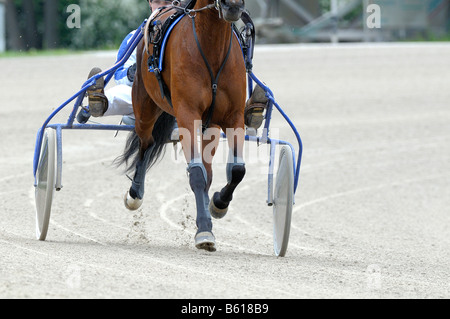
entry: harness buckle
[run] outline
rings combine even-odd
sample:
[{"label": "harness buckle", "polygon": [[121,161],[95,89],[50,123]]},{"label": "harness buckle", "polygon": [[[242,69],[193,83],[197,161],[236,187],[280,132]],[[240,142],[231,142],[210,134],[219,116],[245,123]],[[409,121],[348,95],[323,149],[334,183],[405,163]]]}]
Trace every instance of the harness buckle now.
[{"label": "harness buckle", "polygon": [[196,17],[197,13],[197,11],[193,10],[187,10],[186,13],[189,17],[189,18],[194,19]]}]

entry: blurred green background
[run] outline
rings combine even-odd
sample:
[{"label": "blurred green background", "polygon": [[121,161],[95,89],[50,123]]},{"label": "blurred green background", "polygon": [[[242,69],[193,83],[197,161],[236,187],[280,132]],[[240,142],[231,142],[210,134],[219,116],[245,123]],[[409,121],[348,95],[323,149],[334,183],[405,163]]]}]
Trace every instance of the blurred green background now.
[{"label": "blurred green background", "polygon": [[[258,43],[317,42],[402,41],[450,41],[450,0],[247,0],[246,4],[257,26]],[[0,0],[0,52],[7,50],[17,52],[62,49],[69,50],[110,49],[117,48],[128,33],[140,25],[143,20],[149,16],[150,10],[146,0]],[[381,7],[382,28],[369,30],[365,27],[367,5],[376,3]],[[71,3],[80,7],[80,28],[69,27],[67,23],[73,12],[66,10]]]},{"label": "blurred green background", "polygon": [[[22,51],[48,49],[105,49],[116,48],[127,34],[138,27],[151,13],[148,3],[142,0],[5,0],[4,2],[6,17],[5,22],[6,50]],[[81,28],[69,28],[66,20],[72,21],[71,17],[72,11],[67,12],[67,7],[72,4],[79,5],[81,12],[80,16]]]}]

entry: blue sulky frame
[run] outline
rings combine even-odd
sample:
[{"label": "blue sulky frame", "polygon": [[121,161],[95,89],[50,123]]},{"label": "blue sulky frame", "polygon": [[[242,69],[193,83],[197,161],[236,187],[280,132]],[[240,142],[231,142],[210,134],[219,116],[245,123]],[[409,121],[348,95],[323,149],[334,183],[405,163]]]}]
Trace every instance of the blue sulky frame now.
[{"label": "blue sulky frame", "polygon": [[[129,42],[127,49],[122,56],[119,56],[115,64],[109,69],[88,79],[83,85],[81,89],[56,109],[47,119],[38,131],[35,148],[33,166],[33,172],[35,180],[35,186],[37,185],[36,176],[39,163],[40,154],[45,128],[51,128],[56,130],[57,149],[57,164],[55,188],[58,192],[62,187],[62,130],[66,129],[91,130],[132,131],[135,127],[131,125],[83,124],[74,124],[77,112],[81,107],[88,88],[95,84],[96,80],[105,76],[105,87],[114,75],[115,71],[127,61],[143,37],[143,32],[147,19],[139,27],[140,32],[136,32]],[[269,101],[269,103],[266,113],[265,124],[262,136],[252,136],[246,135],[246,141],[251,141],[263,144],[267,144],[271,145],[268,179],[268,194],[267,205],[273,206],[273,187],[275,155],[275,150],[277,145],[286,145],[290,147],[293,155],[294,187],[294,195],[298,186],[303,147],[301,138],[295,126],[283,110],[277,103],[271,90],[256,77],[251,70],[248,70],[248,83],[249,97],[253,91],[253,81],[263,88]],[[296,154],[293,145],[285,141],[269,138],[269,129],[274,106],[278,110],[287,122],[296,136],[299,148]],[[76,100],[66,124],[50,124],[52,119],[73,100]],[[224,132],[221,136],[225,137]],[[253,46],[253,42],[249,45]]]}]

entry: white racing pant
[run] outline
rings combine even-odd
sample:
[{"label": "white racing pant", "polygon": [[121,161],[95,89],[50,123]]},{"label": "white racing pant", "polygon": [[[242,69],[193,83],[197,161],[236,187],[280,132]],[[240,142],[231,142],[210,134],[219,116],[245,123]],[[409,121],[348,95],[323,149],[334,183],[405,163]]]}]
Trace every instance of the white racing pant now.
[{"label": "white racing pant", "polygon": [[115,115],[126,116],[132,116],[134,119],[134,114],[133,110],[131,93],[132,95],[132,87],[126,85],[120,84],[122,85],[117,85],[105,91],[105,94],[108,100],[108,108],[103,116],[111,116]]},{"label": "white racing pant", "polygon": [[[128,116],[134,120],[135,118],[132,103],[132,87],[124,84],[119,84],[105,91],[105,95],[108,100],[108,108],[103,116],[112,116],[116,115],[121,116]],[[179,141],[179,135],[176,123],[171,136],[171,141]],[[127,125],[132,125],[131,123]]]}]

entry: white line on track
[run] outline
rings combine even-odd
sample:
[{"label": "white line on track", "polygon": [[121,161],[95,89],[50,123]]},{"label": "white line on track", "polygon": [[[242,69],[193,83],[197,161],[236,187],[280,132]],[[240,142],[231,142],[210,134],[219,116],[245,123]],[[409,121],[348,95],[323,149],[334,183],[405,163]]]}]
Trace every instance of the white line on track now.
[{"label": "white line on track", "polygon": [[164,202],[161,206],[159,211],[160,213],[160,217],[169,225],[173,228],[178,230],[182,230],[190,234],[192,234],[193,233],[189,231],[184,229],[181,225],[177,224],[169,219],[167,215],[168,210],[174,205],[174,203],[185,198],[186,198],[187,194],[183,194],[169,200],[165,200]]},{"label": "white line on track", "polygon": [[[308,171],[314,171],[319,167],[326,167],[334,163],[346,161],[347,163],[349,154],[357,152],[376,152],[380,155],[381,152],[395,150],[396,153],[415,151],[427,148],[433,148],[442,145],[442,143],[446,143],[450,136],[433,137],[432,141],[425,143],[418,143],[423,139],[412,139],[403,143],[399,143],[394,141],[388,145],[385,143],[370,143],[372,144],[365,143],[355,147],[341,148],[325,152],[321,150],[312,151],[318,154],[310,154],[313,152],[309,151],[309,156],[315,156],[320,157],[320,159],[312,161],[312,164],[307,163],[302,165],[301,170],[302,174]],[[319,161],[325,154],[329,157],[333,156],[331,160]],[[361,163],[359,159],[357,163]]]},{"label": "white line on track", "polygon": [[[168,211],[173,204],[178,201],[182,199],[186,198],[187,194],[183,194],[170,200],[165,202],[160,209],[160,215],[163,220],[172,227],[178,230],[181,230],[192,236],[195,236],[195,232],[182,227],[182,226],[177,224],[170,220],[167,216]],[[236,248],[240,251],[244,251],[251,252],[256,254],[265,256],[269,256],[268,254],[245,247],[239,246],[241,245],[232,244],[220,241],[221,240],[216,240],[217,244],[230,247]]]},{"label": "white line on track", "polygon": [[[359,188],[354,189],[343,192],[336,193],[318,198],[304,203],[293,209],[293,214],[308,207],[338,198],[352,195],[369,191],[372,191],[380,189],[385,188],[420,182],[430,180],[443,178],[447,178],[450,176],[447,172],[447,174],[443,174],[435,175],[419,178],[410,179],[388,183]],[[298,229],[300,228],[293,223],[290,225],[294,228]]]},{"label": "white line on track", "polygon": [[107,225],[115,227],[123,230],[127,230],[128,231],[129,229],[125,227],[111,222],[103,218],[101,218],[96,214],[89,210],[88,214],[94,219],[95,219]]},{"label": "white line on track", "polygon": [[103,246],[108,246],[108,245],[91,237],[86,236],[78,232],[76,232],[61,225],[52,219],[50,220],[50,224],[65,231],[73,234],[77,236],[96,243]]}]

